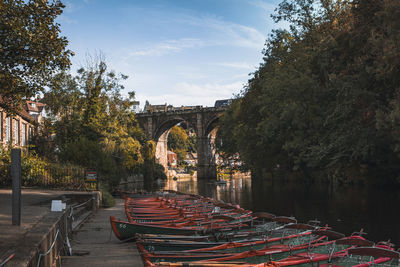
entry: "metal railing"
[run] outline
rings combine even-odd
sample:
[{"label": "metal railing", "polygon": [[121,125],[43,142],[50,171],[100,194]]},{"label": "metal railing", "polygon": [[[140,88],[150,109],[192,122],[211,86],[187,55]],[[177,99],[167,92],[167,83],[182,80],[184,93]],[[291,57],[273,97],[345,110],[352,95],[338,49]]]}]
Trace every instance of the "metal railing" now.
[{"label": "metal railing", "polygon": [[[96,189],[96,184],[85,182],[85,168],[78,166],[55,163],[42,163],[44,164],[39,164],[27,166],[22,165],[22,185],[30,187],[59,188],[73,190],[81,190],[83,191]],[[5,187],[11,186],[10,163],[0,161],[0,186]]]}]

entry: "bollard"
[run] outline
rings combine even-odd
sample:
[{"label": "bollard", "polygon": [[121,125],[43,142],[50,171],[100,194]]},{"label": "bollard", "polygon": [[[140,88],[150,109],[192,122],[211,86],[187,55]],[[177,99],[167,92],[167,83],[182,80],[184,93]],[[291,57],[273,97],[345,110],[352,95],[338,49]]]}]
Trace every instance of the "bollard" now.
[{"label": "bollard", "polygon": [[12,188],[12,224],[14,225],[18,225],[18,227],[21,223],[21,149],[12,149],[11,154],[11,166]]}]

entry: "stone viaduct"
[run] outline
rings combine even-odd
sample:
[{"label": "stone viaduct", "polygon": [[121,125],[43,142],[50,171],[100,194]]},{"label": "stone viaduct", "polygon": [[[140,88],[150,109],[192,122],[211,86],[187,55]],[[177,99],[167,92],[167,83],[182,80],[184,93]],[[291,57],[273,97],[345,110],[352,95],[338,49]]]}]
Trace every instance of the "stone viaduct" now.
[{"label": "stone viaduct", "polygon": [[156,142],[156,158],[160,164],[167,168],[167,145],[169,130],[178,123],[186,123],[188,128],[193,128],[197,136],[197,153],[198,157],[197,170],[197,177],[200,179],[216,179],[216,168],[214,142],[217,130],[219,119],[226,107],[207,107],[197,106],[186,109],[185,107],[179,108],[174,108],[170,110],[164,111],[137,113],[136,117],[140,125],[144,130],[148,138]]}]

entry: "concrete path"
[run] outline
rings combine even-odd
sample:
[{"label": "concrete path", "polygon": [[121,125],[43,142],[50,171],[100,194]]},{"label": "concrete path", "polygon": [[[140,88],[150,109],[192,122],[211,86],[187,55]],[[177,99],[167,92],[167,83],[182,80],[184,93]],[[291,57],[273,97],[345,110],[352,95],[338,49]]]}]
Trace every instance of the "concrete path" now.
[{"label": "concrete path", "polygon": [[11,253],[15,253],[15,257],[6,266],[24,266],[28,264],[34,253],[37,253],[37,247],[48,232],[52,223],[63,213],[59,212],[50,212],[50,208],[51,200],[57,199],[64,200],[66,194],[84,195],[86,192],[63,191],[36,189],[22,189],[21,204],[21,226],[16,226],[12,225],[12,191],[9,189],[0,189],[0,262],[9,256]]},{"label": "concrete path", "polygon": [[[124,201],[121,199],[116,199],[116,207],[99,209],[96,214],[93,215],[74,233],[71,244],[74,256],[63,256],[62,259],[62,266],[72,267],[75,266],[143,266],[142,260],[134,242],[129,242],[123,243],[117,239],[113,233],[111,233],[111,228],[109,218],[112,215],[120,219],[127,220],[124,211]],[[83,256],[75,256],[78,254]]]}]

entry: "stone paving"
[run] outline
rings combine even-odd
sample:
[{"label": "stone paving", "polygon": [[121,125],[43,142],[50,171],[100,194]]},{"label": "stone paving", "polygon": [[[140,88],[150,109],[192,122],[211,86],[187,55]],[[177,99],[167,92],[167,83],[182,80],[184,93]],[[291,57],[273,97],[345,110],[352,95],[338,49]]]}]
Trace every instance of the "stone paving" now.
[{"label": "stone paving", "polygon": [[142,260],[134,242],[120,242],[111,231],[109,219],[111,215],[123,220],[127,220],[125,215],[124,202],[122,199],[116,199],[116,205],[111,208],[101,208],[94,214],[76,231],[74,233],[71,244],[73,252],[73,256],[62,256],[62,266],[72,267],[73,266],[143,266]]},{"label": "stone paving", "polygon": [[70,193],[82,194],[80,192],[45,190],[33,189],[22,189],[21,204],[21,226],[16,226],[12,225],[12,191],[9,189],[0,189],[0,260],[4,258],[11,253],[15,253],[15,257],[5,266],[23,266],[29,259],[34,249],[39,243],[43,237],[49,230],[49,222],[59,217],[61,212],[50,212],[51,200],[58,199],[62,200],[64,194],[72,194]]}]

